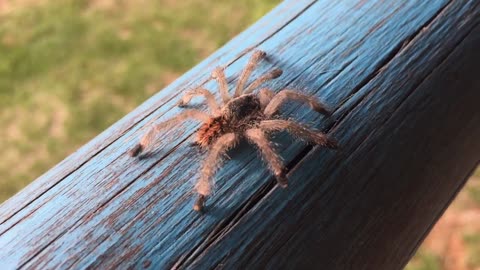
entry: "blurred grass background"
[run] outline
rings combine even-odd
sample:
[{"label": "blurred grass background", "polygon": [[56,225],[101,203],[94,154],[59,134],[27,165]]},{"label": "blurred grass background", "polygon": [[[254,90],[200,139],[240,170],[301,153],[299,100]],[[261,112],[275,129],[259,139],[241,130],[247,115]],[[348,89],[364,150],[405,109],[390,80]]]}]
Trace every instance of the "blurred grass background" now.
[{"label": "blurred grass background", "polygon": [[[0,204],[33,180],[169,83],[207,56],[262,16],[281,1],[277,0],[232,0],[216,1],[194,0],[129,1],[99,0],[78,1],[68,0],[0,0],[0,138]],[[465,269],[480,269],[480,228],[471,224],[480,225],[480,174],[478,171],[441,220],[425,243],[408,266],[407,270]],[[437,233],[437,227],[443,228]]]}]

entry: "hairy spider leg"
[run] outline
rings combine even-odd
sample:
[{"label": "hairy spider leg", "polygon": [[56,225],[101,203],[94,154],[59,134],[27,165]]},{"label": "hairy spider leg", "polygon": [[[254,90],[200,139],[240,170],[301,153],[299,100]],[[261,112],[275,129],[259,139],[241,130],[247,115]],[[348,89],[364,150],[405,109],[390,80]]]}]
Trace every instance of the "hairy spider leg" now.
[{"label": "hairy spider leg", "polygon": [[275,114],[283,103],[284,103],[288,100],[292,100],[306,103],[314,110],[325,115],[331,115],[327,107],[316,99],[316,98],[305,95],[292,90],[285,89],[281,91],[271,99],[270,103],[265,107],[264,114],[269,117]]},{"label": "hairy spider leg", "polygon": [[260,104],[263,111],[265,108],[271,100],[275,95],[275,93],[271,90],[267,88],[261,88],[258,95],[260,102]]},{"label": "hairy spider leg", "polygon": [[214,143],[209,151],[208,155],[204,161],[203,166],[201,170],[201,175],[195,187],[199,195],[193,207],[195,211],[200,211],[203,209],[205,200],[210,193],[213,185],[214,177],[213,177],[216,171],[219,167],[223,160],[223,156],[230,148],[234,147],[238,140],[238,136],[234,133],[226,133],[218,138]]},{"label": "hairy spider leg", "polygon": [[274,69],[264,74],[249,85],[249,86],[244,92],[244,94],[248,94],[252,92],[258,87],[262,84],[270,80],[277,78],[282,75],[283,71],[280,69]]},{"label": "hairy spider leg", "polygon": [[189,110],[185,110],[176,116],[168,120],[161,123],[155,125],[148,131],[146,135],[144,135],[138,144],[128,152],[133,157],[137,156],[152,143],[155,136],[158,132],[188,118],[192,118],[204,122],[208,121],[211,117],[206,113],[198,110],[190,109]]},{"label": "hairy spider leg", "polygon": [[206,102],[210,109],[213,114],[218,114],[220,110],[220,108],[215,99],[214,95],[208,90],[204,88],[197,88],[195,89],[187,92],[178,103],[178,107],[183,107],[187,105],[191,100],[193,97],[198,96],[204,96]]},{"label": "hairy spider leg", "polygon": [[333,140],[328,137],[325,133],[320,132],[316,132],[304,126],[293,121],[278,119],[272,120],[264,120],[259,123],[259,128],[266,132],[286,130],[294,136],[309,143],[313,143],[318,145],[325,146],[332,149],[337,148],[337,143]]},{"label": "hairy spider leg", "polygon": [[266,162],[270,170],[275,176],[278,183],[282,188],[286,188],[288,185],[288,181],[285,175],[282,161],[278,155],[274,150],[269,141],[266,137],[264,132],[258,128],[253,128],[245,131],[245,134],[248,139],[257,146]]},{"label": "hairy spider leg", "polygon": [[266,54],[266,53],[260,50],[256,50],[252,55],[249,60],[247,64],[241,74],[238,81],[236,89],[233,97],[237,97],[241,95],[244,89],[244,86],[248,80],[251,74],[261,60],[265,58]]},{"label": "hairy spider leg", "polygon": [[219,85],[219,88],[222,99],[224,104],[226,104],[231,98],[228,92],[228,85],[225,74],[223,68],[219,67],[216,67],[212,73],[212,77],[216,80]]}]

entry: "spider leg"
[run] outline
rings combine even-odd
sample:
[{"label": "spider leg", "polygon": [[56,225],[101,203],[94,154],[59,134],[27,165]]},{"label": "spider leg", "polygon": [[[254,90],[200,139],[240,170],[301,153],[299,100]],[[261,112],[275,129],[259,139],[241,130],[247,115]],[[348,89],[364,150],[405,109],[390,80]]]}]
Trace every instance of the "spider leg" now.
[{"label": "spider leg", "polygon": [[330,139],[327,135],[321,132],[316,132],[304,126],[293,121],[277,119],[275,120],[265,120],[260,122],[259,128],[265,131],[265,132],[274,131],[286,130],[293,135],[298,138],[308,142],[334,149],[337,148],[337,144],[334,140]]},{"label": "spider leg", "polygon": [[143,150],[151,144],[156,134],[160,131],[188,118],[192,118],[201,121],[206,122],[211,118],[208,114],[198,110],[189,109],[191,110],[186,110],[174,117],[161,123],[155,125],[143,136],[138,144],[128,152],[133,157],[138,156]]},{"label": "spider leg", "polygon": [[193,209],[196,211],[201,211],[204,206],[204,202],[207,196],[211,193],[211,189],[213,184],[213,177],[216,171],[221,163],[223,159],[223,155],[231,148],[236,144],[238,140],[238,136],[234,133],[227,133],[218,138],[213,144],[203,164],[201,171],[201,175],[195,187],[199,195],[194,205]]},{"label": "spider leg", "polygon": [[254,91],[254,89],[255,89],[262,84],[268,81],[276,78],[282,75],[283,71],[280,69],[274,69],[258,78],[253,82],[249,85],[249,86],[244,92],[244,94],[248,94]]},{"label": "spider leg", "polygon": [[260,104],[262,109],[266,109],[265,108],[273,97],[275,96],[275,93],[269,89],[267,88],[263,88],[259,91],[259,95]]},{"label": "spider leg", "polygon": [[261,60],[265,58],[266,54],[266,53],[260,50],[256,50],[252,55],[240,76],[238,82],[235,92],[234,97],[237,97],[241,95],[244,89],[244,86],[253,71],[257,65]]},{"label": "spider leg", "polygon": [[198,96],[204,96],[208,105],[212,112],[213,113],[215,114],[219,112],[219,107],[212,93],[206,89],[202,88],[197,88],[195,89],[187,92],[178,103],[178,107],[183,107],[187,105],[191,100],[193,97]]},{"label": "spider leg", "polygon": [[218,82],[221,96],[224,103],[227,103],[231,98],[228,92],[228,85],[225,74],[223,68],[219,67],[217,67],[212,73],[212,77]]},{"label": "spider leg", "polygon": [[325,115],[329,115],[330,113],[326,106],[318,101],[317,99],[295,91],[286,89],[281,91],[276,95],[272,99],[269,104],[265,107],[264,113],[267,117],[271,116],[277,112],[280,106],[288,100],[292,100],[307,103],[310,107],[316,111]]},{"label": "spider leg", "polygon": [[252,143],[256,144],[262,154],[274,176],[275,176],[278,183],[282,188],[286,188],[288,185],[288,181],[285,175],[282,161],[271,145],[271,144],[266,137],[264,132],[258,128],[254,128],[246,130],[245,135]]}]

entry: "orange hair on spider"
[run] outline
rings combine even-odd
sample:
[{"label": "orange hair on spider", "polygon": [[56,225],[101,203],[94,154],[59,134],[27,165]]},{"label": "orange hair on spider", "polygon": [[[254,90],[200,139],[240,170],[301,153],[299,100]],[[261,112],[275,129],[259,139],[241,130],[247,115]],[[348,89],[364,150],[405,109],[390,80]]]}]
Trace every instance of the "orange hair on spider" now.
[{"label": "orange hair on spider", "polygon": [[214,140],[215,138],[219,137],[222,133],[225,120],[223,117],[214,117],[216,118],[211,118],[209,121],[204,123],[200,128],[197,134],[197,144],[203,148],[205,148],[211,144]]}]

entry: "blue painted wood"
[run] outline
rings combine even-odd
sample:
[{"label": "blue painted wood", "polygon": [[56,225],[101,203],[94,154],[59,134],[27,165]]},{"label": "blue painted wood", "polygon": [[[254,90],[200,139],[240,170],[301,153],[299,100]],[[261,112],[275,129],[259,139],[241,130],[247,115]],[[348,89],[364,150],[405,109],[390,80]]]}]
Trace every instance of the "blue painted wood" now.
[{"label": "blue painted wood", "polygon": [[[79,150],[0,207],[0,260],[5,268],[84,268],[88,267],[183,268],[284,268],[321,266],[326,269],[401,269],[419,242],[444,209],[478,161],[480,128],[478,106],[480,83],[474,71],[480,68],[480,56],[476,49],[480,43],[480,4],[476,1],[364,1],[345,0],[341,1],[286,1],[246,31]],[[193,184],[202,158],[186,145],[198,125],[190,122],[161,136],[168,139],[158,143],[158,151],[150,159],[136,160],[126,155],[151,122],[166,120],[181,111],[175,104],[184,91],[200,84],[215,91],[217,86],[209,79],[209,72],[217,65],[227,64],[226,72],[231,86],[249,57],[248,48],[261,48],[270,55],[269,61],[261,65],[254,75],[276,66],[284,69],[284,75],[268,85],[277,91],[286,87],[301,90],[325,100],[335,111],[332,118],[324,118],[298,104],[285,105],[285,114],[330,132],[341,144],[339,151],[308,147],[281,133],[276,139],[280,153],[290,168],[290,187],[286,190],[279,189],[253,149],[245,144],[230,153],[231,158],[217,174],[217,191],[208,201],[208,212],[202,216],[192,210]]]}]

